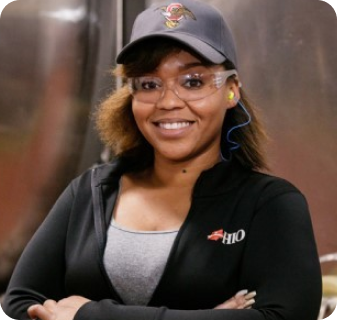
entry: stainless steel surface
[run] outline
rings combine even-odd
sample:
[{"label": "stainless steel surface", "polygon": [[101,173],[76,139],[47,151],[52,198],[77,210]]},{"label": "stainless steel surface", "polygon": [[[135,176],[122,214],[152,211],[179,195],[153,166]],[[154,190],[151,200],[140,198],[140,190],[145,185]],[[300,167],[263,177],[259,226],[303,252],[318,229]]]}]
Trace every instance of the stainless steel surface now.
[{"label": "stainless steel surface", "polygon": [[337,304],[337,253],[330,253],[320,257],[320,260],[322,268],[323,278],[322,276],[323,284],[323,296],[319,315],[318,320],[324,319],[330,316],[336,308]]},{"label": "stainless steel surface", "polygon": [[125,38],[130,37],[130,27],[137,13],[144,8],[144,1],[122,0],[21,0],[8,5],[1,16],[0,23],[0,268],[0,293],[4,290],[12,270],[22,250],[45,216],[56,199],[71,179],[101,159],[102,146],[97,136],[91,116],[100,101],[106,97],[116,85],[111,76],[111,70],[114,65],[116,53],[122,45]]},{"label": "stainless steel surface", "polygon": [[78,164],[88,120],[91,103],[97,57],[98,27],[96,2],[83,0],[27,0],[13,2],[3,11],[0,21],[0,175],[0,287],[4,285],[14,261],[61,191],[73,176]]}]

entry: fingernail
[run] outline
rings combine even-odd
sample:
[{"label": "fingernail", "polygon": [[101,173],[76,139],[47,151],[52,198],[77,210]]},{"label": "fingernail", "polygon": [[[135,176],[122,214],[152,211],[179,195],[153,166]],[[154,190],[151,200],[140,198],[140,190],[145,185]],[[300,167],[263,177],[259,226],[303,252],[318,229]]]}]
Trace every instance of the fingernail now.
[{"label": "fingernail", "polygon": [[248,290],[244,289],[246,290],[242,290],[238,292],[237,292],[235,296],[242,296],[247,294],[248,292]]},{"label": "fingernail", "polygon": [[256,296],[257,295],[256,291],[251,291],[253,292],[249,292],[249,293],[245,295],[245,299],[248,300]]}]

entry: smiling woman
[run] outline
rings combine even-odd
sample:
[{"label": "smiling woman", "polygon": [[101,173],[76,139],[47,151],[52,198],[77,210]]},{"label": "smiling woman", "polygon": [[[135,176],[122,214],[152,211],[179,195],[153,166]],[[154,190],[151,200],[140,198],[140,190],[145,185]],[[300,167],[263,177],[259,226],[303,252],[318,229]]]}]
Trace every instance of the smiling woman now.
[{"label": "smiling woman", "polygon": [[[144,39],[139,46],[129,53],[126,63],[116,69],[115,74],[124,78],[127,85],[115,93],[103,103],[97,114],[97,125],[103,141],[111,148],[116,156],[123,157],[131,161],[135,159],[134,165],[138,168],[146,167],[153,162],[153,149],[148,145],[149,140],[144,138],[144,134],[136,124],[137,118],[131,110],[140,109],[144,112],[151,107],[151,103],[162,110],[163,103],[178,104],[185,101],[189,108],[183,109],[182,114],[190,109],[189,119],[178,119],[177,124],[172,124],[172,116],[180,108],[174,108],[166,122],[160,126],[182,126],[178,123],[199,124],[195,120],[197,110],[206,113],[212,109],[202,107],[203,104],[209,104],[212,99],[220,98],[219,102],[222,106],[218,112],[224,112],[228,109],[228,117],[224,117],[225,113],[214,117],[213,121],[219,121],[223,130],[216,129],[224,137],[228,131],[247,120],[247,114],[243,108],[232,108],[237,105],[233,97],[240,97],[252,119],[250,126],[244,127],[240,130],[233,130],[231,138],[242,147],[233,154],[230,152],[231,142],[227,139],[218,140],[216,156],[235,157],[245,167],[260,169],[268,168],[264,153],[265,132],[258,119],[257,114],[241,87],[237,73],[233,64],[228,60],[219,65],[213,64],[185,45],[176,41],[159,37],[154,43],[152,39]],[[226,95],[233,96],[229,101]],[[168,95],[172,95],[170,99],[165,100]],[[159,78],[159,74],[164,74],[163,78]],[[160,63],[162,70],[157,70]],[[132,94],[134,104],[130,100]],[[224,86],[227,82],[231,86]]]},{"label": "smiling woman", "polygon": [[[176,89],[163,89],[159,88],[147,90],[145,94],[150,96],[146,101],[141,100],[144,94],[138,97],[138,92],[133,90],[134,99],[132,107],[133,113],[137,126],[142,134],[154,149],[156,159],[169,159],[181,162],[185,160],[193,159],[201,165],[206,161],[210,161],[211,165],[218,162],[222,123],[227,109],[234,106],[234,102],[223,100],[230,90],[236,90],[232,82],[232,89],[224,85],[218,88],[214,85],[213,76],[210,83],[202,83],[203,75],[223,71],[222,66],[207,67],[196,64],[201,62],[187,51],[181,51],[168,55],[160,64],[153,75],[166,82],[171,81]],[[185,78],[193,78],[193,81],[198,80],[201,84],[188,87],[186,82],[180,85],[175,78],[181,76],[182,71]],[[210,94],[208,87],[219,89]],[[154,102],[148,102],[152,95]],[[174,92],[179,91],[179,96]],[[192,86],[190,80],[188,85]]]},{"label": "smiling woman", "polygon": [[263,149],[265,134],[253,108],[241,86],[232,36],[222,16],[215,8],[194,0],[176,2],[157,5],[146,10],[136,18],[130,43],[124,47],[117,59],[121,65],[114,72],[124,78],[124,85],[103,102],[97,113],[97,125],[103,141],[113,150],[115,158],[112,162],[92,169],[73,181],[65,191],[25,251],[15,271],[4,300],[4,309],[12,317],[21,319],[62,320],[132,320],[136,319],[181,320],[316,320],[321,300],[321,282],[320,267],[307,204],[301,192],[287,181],[259,172],[267,167]]}]

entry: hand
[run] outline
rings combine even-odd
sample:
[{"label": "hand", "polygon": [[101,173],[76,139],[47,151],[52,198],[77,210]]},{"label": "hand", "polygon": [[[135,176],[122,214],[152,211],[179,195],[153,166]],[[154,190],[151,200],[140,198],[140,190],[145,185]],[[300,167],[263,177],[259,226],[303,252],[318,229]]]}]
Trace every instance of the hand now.
[{"label": "hand", "polygon": [[220,304],[213,309],[250,309],[255,302],[254,296],[255,297],[256,296],[256,292],[255,291],[251,292],[248,292],[248,290],[240,290],[235,296],[228,300]]},{"label": "hand", "polygon": [[30,306],[27,311],[30,318],[35,319],[37,318],[41,320],[73,320],[79,308],[83,306],[86,303],[91,301],[81,296],[70,296],[70,297],[60,300],[57,302],[54,300],[46,300],[43,305],[38,304]]}]

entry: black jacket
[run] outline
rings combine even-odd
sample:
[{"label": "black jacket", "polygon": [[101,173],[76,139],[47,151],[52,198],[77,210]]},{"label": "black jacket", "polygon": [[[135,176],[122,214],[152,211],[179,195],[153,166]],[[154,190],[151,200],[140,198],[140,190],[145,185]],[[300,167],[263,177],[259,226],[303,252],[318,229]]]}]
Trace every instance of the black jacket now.
[{"label": "black jacket", "polygon": [[[107,230],[119,188],[119,181],[124,168],[116,163],[99,166],[85,173],[73,181],[63,193],[46,219],[28,245],[15,269],[4,300],[3,308],[8,315],[16,319],[27,319],[26,309],[32,304],[44,302],[47,298],[57,300],[72,295],[80,295],[92,300],[77,312],[74,320],[249,320],[317,320],[321,299],[321,272],[312,227],[306,201],[301,193],[287,181],[245,169],[236,162],[219,164],[201,174],[194,188],[191,207],[174,243],[163,275],[148,306],[126,306],[114,289],[103,266],[103,256]],[[257,290],[257,299],[252,310],[212,310],[216,305],[225,301],[241,289]],[[217,230],[223,231],[224,237],[209,236]]]}]

